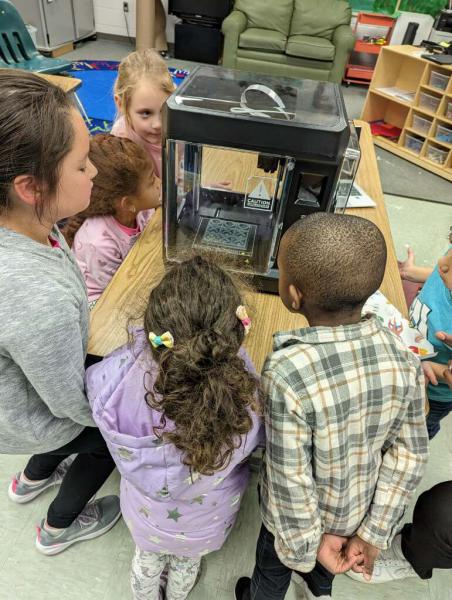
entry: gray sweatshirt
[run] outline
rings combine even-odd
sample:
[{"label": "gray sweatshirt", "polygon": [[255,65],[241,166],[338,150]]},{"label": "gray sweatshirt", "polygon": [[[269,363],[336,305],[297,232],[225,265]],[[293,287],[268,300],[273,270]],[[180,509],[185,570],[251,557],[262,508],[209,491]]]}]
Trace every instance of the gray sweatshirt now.
[{"label": "gray sweatshirt", "polygon": [[61,248],[52,248],[0,226],[0,453],[41,453],[57,449],[75,438],[87,426],[95,426],[84,390],[84,364],[87,346],[89,315],[86,290],[82,276],[63,237],[55,227],[51,236],[59,241]]}]

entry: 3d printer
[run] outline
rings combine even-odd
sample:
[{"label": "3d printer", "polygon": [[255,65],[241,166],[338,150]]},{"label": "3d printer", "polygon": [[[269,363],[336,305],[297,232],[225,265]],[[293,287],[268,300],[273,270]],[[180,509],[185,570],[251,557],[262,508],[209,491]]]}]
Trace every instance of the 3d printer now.
[{"label": "3d printer", "polygon": [[215,67],[198,67],[167,101],[164,111],[164,169],[163,180],[164,258],[169,261],[183,260],[193,249],[219,252],[233,269],[254,275],[261,290],[276,292],[278,285],[277,253],[281,236],[292,223],[312,212],[344,210],[352,186],[360,155],[358,139],[353,125],[348,122],[339,86],[328,82],[277,78]]}]

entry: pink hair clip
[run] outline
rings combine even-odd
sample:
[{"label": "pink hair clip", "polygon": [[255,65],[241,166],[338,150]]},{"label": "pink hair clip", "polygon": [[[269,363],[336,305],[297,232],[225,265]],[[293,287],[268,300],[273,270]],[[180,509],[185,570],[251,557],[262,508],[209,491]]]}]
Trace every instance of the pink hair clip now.
[{"label": "pink hair clip", "polygon": [[241,305],[237,307],[236,314],[237,318],[241,321],[243,326],[245,330],[245,334],[246,336],[249,332],[251,325],[251,319],[248,317],[247,312],[245,306]]}]

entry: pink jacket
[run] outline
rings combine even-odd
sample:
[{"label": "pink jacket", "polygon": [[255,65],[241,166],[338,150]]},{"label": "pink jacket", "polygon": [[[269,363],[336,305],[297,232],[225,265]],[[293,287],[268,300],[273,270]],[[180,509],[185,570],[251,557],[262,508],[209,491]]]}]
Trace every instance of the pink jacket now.
[{"label": "pink jacket", "polygon": [[97,300],[108,284],[151,217],[156,212],[152,209],[140,212],[137,216],[137,226],[133,229],[125,227],[118,222],[113,216],[100,216],[86,219],[75,235],[72,250],[85,280],[87,288],[89,303]]},{"label": "pink jacket", "polygon": [[115,122],[111,130],[111,134],[117,137],[126,138],[138,144],[146,150],[150,157],[155,170],[156,175],[161,179],[162,175],[162,148],[161,144],[153,144],[145,141],[132,130],[127,124],[124,116],[120,116]]}]

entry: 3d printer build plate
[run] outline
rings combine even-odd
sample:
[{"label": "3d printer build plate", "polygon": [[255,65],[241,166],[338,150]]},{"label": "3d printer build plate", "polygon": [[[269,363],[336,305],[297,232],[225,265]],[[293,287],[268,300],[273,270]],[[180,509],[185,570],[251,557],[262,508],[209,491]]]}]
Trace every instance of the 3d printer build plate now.
[{"label": "3d printer build plate", "polygon": [[241,255],[252,256],[257,229],[257,225],[253,224],[230,220],[216,218],[202,217],[193,245],[198,246],[223,250]]}]

